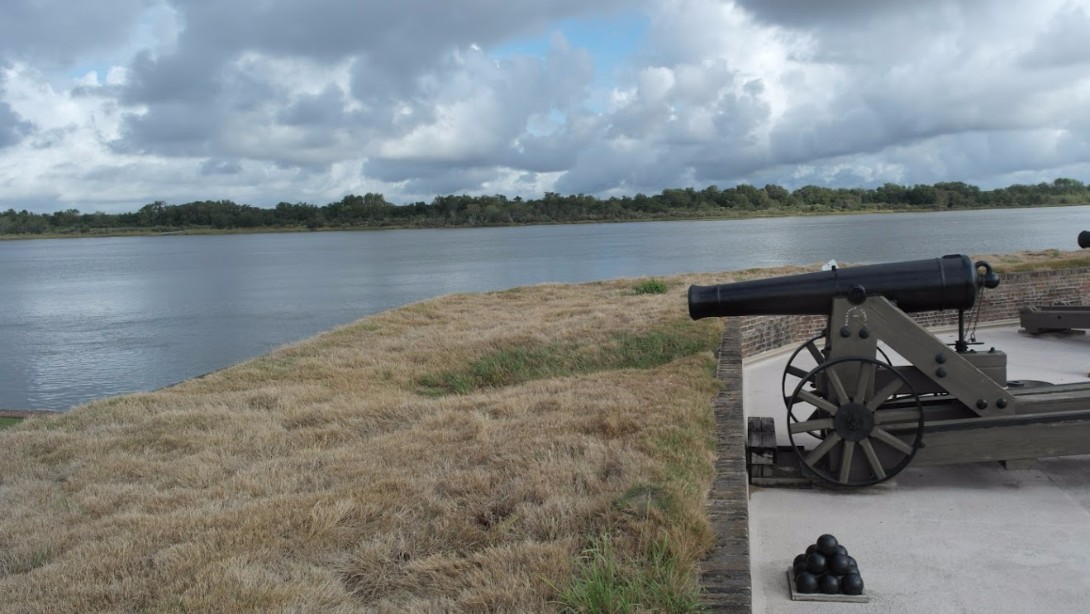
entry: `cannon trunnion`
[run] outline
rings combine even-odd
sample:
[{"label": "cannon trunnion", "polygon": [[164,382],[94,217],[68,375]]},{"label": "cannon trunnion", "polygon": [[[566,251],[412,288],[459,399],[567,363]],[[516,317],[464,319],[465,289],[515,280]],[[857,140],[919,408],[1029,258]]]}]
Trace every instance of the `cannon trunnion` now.
[{"label": "cannon trunnion", "polygon": [[[713,286],[692,286],[689,291],[689,312],[694,319],[720,316],[830,314],[825,332],[803,344],[790,358],[783,376],[783,399],[787,412],[788,436],[802,466],[822,480],[844,486],[866,486],[890,479],[908,466],[1032,458],[1090,453],[1090,383],[1019,389],[1007,383],[1005,354],[998,351],[974,351],[965,337],[963,313],[974,305],[981,289],[997,287],[999,279],[987,264],[957,255],[933,259],[856,267]],[[959,336],[953,347],[946,345],[905,313],[956,308],[959,313]],[[882,347],[909,363],[894,365]]]}]

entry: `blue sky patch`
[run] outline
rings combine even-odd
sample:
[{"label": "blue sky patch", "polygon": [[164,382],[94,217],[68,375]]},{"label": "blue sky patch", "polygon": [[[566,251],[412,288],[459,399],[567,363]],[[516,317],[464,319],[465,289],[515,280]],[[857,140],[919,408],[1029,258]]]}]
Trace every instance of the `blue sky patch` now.
[{"label": "blue sky patch", "polygon": [[536,36],[512,40],[488,51],[492,56],[501,58],[521,55],[546,56],[550,46],[550,39],[554,32],[561,32],[573,47],[586,49],[594,59],[596,86],[611,86],[617,74],[631,58],[645,39],[650,25],[649,17],[644,13],[635,10],[608,16],[584,18],[568,18],[555,23],[544,32]]}]

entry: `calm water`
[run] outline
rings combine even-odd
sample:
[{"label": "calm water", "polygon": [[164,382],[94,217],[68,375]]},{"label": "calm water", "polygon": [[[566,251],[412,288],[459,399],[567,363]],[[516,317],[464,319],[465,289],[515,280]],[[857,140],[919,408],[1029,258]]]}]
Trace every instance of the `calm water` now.
[{"label": "calm water", "polygon": [[510,228],[211,236],[177,236],[0,242],[0,408],[65,408],[94,398],[161,387],[264,353],[278,346],[385,309],[452,292],[479,291],[545,282],[570,282],[825,261],[876,262],[932,257],[950,253],[981,253],[1050,248],[1075,249],[1078,230],[1090,229],[1090,206],[1045,209],[717,221],[548,226]]}]

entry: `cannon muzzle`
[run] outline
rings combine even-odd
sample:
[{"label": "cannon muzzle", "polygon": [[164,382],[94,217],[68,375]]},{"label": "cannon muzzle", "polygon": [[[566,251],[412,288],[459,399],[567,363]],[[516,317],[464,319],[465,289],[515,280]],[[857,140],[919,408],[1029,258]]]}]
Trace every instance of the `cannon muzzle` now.
[{"label": "cannon muzzle", "polygon": [[[973,306],[980,286],[995,288],[1000,280],[986,262],[975,263],[966,255],[950,255],[939,258],[862,266],[711,286],[691,286],[688,293],[689,313],[693,320],[709,317],[752,315],[806,315],[829,314],[834,297],[843,296],[862,301],[865,296],[880,295],[896,303],[901,310],[909,312],[949,309],[967,310]],[[978,268],[984,268],[984,275],[978,274]]]}]

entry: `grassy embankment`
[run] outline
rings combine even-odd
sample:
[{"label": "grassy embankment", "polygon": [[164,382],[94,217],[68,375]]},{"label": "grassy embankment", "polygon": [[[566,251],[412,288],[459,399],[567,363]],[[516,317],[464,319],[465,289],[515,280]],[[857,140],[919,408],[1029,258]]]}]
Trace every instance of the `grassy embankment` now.
[{"label": "grassy embankment", "polygon": [[1018,252],[1003,254],[995,254],[976,257],[975,260],[984,260],[990,263],[998,273],[1010,273],[1035,270],[1051,270],[1084,267],[1090,266],[1090,250],[1082,250],[1064,251],[1053,249]]},{"label": "grassy embankment", "polygon": [[479,295],[457,295],[392,310],[208,376],[153,393],[129,395],[87,404],[61,416],[29,419],[0,433],[0,603],[15,611],[168,610],[436,611],[441,610],[631,610],[688,611],[697,607],[694,566],[714,540],[703,510],[715,452],[710,400],[717,389],[712,352],[721,333],[718,321],[689,322],[684,297],[687,284],[726,281],[727,277],[703,275],[638,283],[631,280],[569,286],[545,285]]},{"label": "grassy embankment", "polygon": [[[94,402],[60,416],[28,419],[0,431],[0,603],[12,611],[173,610],[435,611],[439,610],[686,611],[697,608],[694,566],[712,543],[703,503],[712,476],[714,367],[711,351],[720,335],[717,321],[688,322],[683,291],[689,283],[727,282],[727,275],[690,275],[659,280],[537,286],[487,294],[452,296],[389,311],[217,373],[163,390]],[[1083,252],[1048,251],[986,257],[1002,271],[1086,265]]]}]

